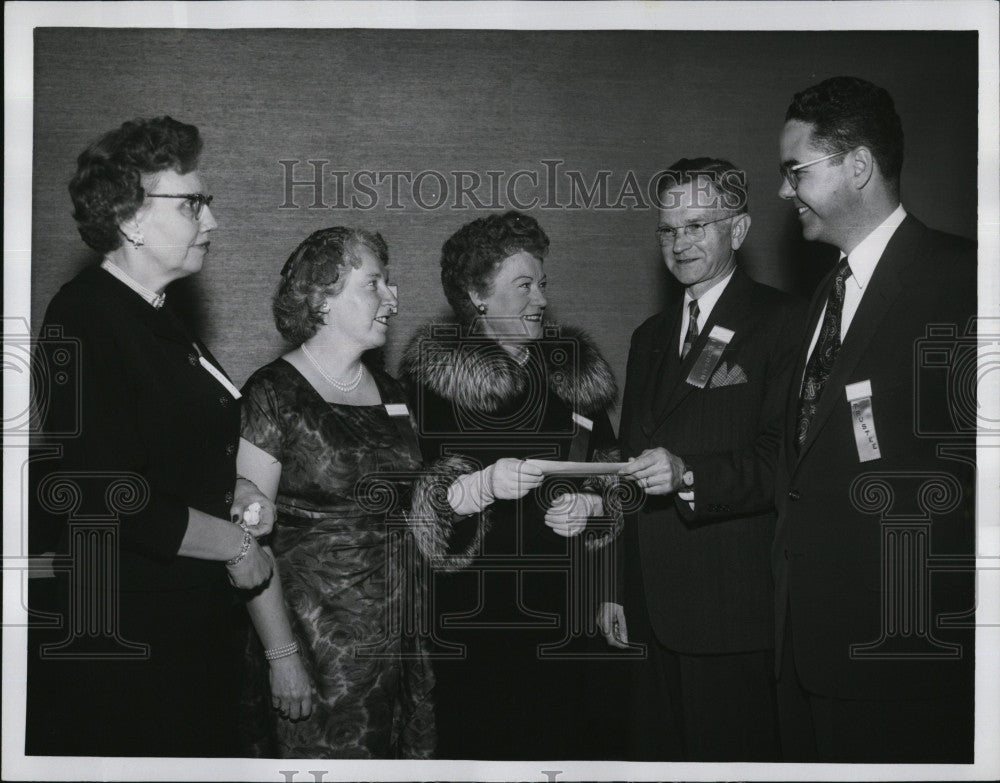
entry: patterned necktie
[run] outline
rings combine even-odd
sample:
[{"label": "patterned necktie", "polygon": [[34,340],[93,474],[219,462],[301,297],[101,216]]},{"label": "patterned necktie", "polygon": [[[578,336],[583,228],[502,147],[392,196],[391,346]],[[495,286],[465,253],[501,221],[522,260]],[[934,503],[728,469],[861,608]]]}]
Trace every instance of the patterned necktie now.
[{"label": "patterned necktie", "polygon": [[699,336],[699,330],[697,320],[700,314],[697,300],[692,300],[689,304],[689,312],[690,314],[688,327],[681,350],[681,359],[683,360],[689,352],[692,346]]},{"label": "patterned necktie", "polygon": [[828,297],[822,324],[817,342],[806,366],[801,393],[796,434],[796,442],[799,449],[803,446],[807,436],[809,425],[816,411],[818,401],[838,355],[841,344],[840,338],[842,313],[846,288],[846,281],[852,273],[846,256],[839,263],[834,276]]}]

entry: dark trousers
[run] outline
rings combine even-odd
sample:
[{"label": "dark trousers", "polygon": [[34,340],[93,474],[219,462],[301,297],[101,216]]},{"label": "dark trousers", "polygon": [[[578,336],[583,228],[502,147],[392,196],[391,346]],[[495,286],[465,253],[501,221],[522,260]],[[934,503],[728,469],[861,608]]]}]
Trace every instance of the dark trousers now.
[{"label": "dark trousers", "polygon": [[777,731],[772,651],[762,651],[717,655],[689,655],[676,653],[663,646],[650,635],[647,645],[648,659],[632,664],[630,744],[628,758],[632,760],[679,761],[776,761],[780,758]]},{"label": "dark trousers", "polygon": [[969,763],[973,762],[974,701],[972,693],[947,698],[888,700],[849,700],[809,693],[802,688],[795,666],[791,622],[787,622],[785,631],[780,675],[777,686],[781,740],[783,760],[796,762],[907,763]]}]

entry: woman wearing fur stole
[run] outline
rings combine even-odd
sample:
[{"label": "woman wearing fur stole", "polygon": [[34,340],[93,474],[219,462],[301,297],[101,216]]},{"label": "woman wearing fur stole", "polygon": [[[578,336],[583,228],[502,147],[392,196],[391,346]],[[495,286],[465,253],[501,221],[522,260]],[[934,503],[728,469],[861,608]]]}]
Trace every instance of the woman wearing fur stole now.
[{"label": "woman wearing fur stole", "polygon": [[[601,581],[610,577],[600,565],[620,524],[613,491],[603,493],[580,479],[550,477],[522,498],[494,502],[485,518],[486,536],[473,546],[452,539],[450,553],[433,564],[428,599],[433,630],[439,758],[506,759],[578,758],[587,755],[577,739],[586,690],[584,653]],[[410,341],[400,371],[410,383],[411,406],[417,418],[424,461],[432,462],[446,455],[462,455],[485,467],[502,458],[572,461],[608,460],[616,440],[607,413],[618,393],[612,371],[589,339],[579,331],[547,325],[543,319],[547,303],[543,263],[550,240],[532,217],[514,211],[478,219],[462,227],[442,246],[441,281],[458,323],[425,325]]]}]

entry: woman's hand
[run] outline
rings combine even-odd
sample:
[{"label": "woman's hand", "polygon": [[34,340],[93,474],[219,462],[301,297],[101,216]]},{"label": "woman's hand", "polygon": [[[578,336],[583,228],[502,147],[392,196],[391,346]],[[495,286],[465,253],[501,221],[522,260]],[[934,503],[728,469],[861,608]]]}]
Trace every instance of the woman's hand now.
[{"label": "woman's hand", "polygon": [[510,500],[519,499],[541,484],[544,477],[540,468],[526,461],[512,458],[504,458],[499,460],[489,469],[490,475],[490,491],[494,498]]},{"label": "woman's hand", "polygon": [[545,515],[544,522],[557,534],[564,537],[572,537],[577,535],[585,529],[589,517],[599,515],[602,509],[602,503],[600,497],[592,493],[574,493],[562,494],[555,498]]},{"label": "woman's hand", "polygon": [[291,655],[269,661],[269,676],[272,705],[284,719],[295,721],[308,717],[312,710],[312,687],[308,674],[298,652]]},{"label": "woman's hand", "polygon": [[234,501],[230,509],[231,517],[235,523],[243,522],[254,537],[262,537],[270,533],[273,527],[275,518],[275,510],[274,503],[258,489],[257,485],[252,481],[243,477],[237,477],[234,493]]},{"label": "woman's hand", "polygon": [[226,565],[230,581],[238,589],[251,590],[264,584],[272,575],[274,564],[272,557],[253,540],[246,554],[240,562],[234,565]]}]

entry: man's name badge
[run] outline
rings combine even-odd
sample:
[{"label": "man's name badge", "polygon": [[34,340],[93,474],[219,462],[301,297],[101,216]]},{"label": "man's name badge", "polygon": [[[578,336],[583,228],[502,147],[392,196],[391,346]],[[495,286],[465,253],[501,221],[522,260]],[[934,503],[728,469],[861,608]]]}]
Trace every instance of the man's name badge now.
[{"label": "man's name badge", "polygon": [[691,370],[686,380],[687,383],[702,389],[706,387],[721,358],[725,348],[730,342],[735,334],[732,330],[716,325],[712,329],[707,341]]},{"label": "man's name badge", "polygon": [[849,384],[845,388],[846,396],[851,408],[851,415],[858,454],[860,463],[879,459],[881,455],[874,423],[872,400],[872,391],[870,379],[865,381]]}]

